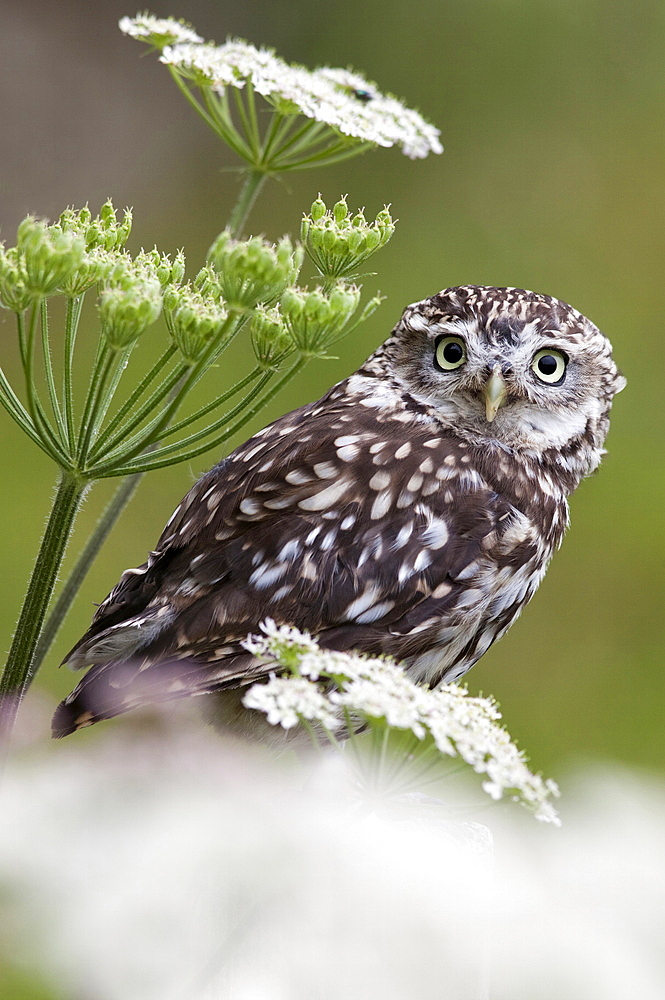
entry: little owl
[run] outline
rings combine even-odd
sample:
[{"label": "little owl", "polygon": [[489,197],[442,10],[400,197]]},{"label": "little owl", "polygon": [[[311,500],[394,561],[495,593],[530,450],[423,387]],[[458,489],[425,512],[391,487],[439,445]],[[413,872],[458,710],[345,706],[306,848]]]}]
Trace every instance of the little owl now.
[{"label": "little owl", "polygon": [[610,342],[587,318],[560,300],[520,289],[462,285],[408,306],[389,339],[354,373],[317,400],[282,417],[237,448],[197,482],[177,508],[145,565],[127,570],[95,614],[91,627],[65,659],[73,668],[92,667],[56,711],[52,730],[57,737],[143,704],[196,695],[211,695],[231,727],[242,722],[242,690],[275,669],[250,656],[241,643],[267,617],[312,633],[325,648],[389,655],[404,663],[411,677],[432,686],[460,678],[512,624],[539,584],[568,524],[568,494],[600,463],[613,396],[626,384],[612,361]]}]

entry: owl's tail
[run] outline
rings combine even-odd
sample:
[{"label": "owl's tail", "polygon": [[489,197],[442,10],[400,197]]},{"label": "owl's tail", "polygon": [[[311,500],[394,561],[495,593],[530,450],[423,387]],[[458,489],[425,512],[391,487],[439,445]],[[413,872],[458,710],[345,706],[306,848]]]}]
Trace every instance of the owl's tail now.
[{"label": "owl's tail", "polygon": [[260,679],[266,669],[248,654],[244,653],[221,662],[205,663],[189,660],[175,660],[147,663],[141,658],[119,662],[104,663],[93,666],[75,688],[58,706],[52,720],[52,737],[61,738],[104,719],[108,719],[147,704],[163,703],[194,695],[212,693]]}]

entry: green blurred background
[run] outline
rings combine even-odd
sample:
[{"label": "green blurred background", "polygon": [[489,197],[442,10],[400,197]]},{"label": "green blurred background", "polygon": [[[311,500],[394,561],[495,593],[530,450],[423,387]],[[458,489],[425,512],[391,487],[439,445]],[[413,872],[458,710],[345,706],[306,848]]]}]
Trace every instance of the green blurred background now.
[{"label": "green blurred background", "polygon": [[[300,215],[320,190],[329,204],[342,194],[372,214],[389,202],[400,223],[392,243],[377,257],[378,276],[366,284],[388,295],[383,307],[352,339],[340,344],[338,361],[314,364],[259,422],[315,397],[361,362],[391,329],[405,304],[457,283],[517,285],[559,296],[587,314],[609,335],[629,384],[615,404],[608,455],[600,472],[573,497],[571,531],[532,604],[510,634],[484,657],[468,678],[471,690],[496,695],[510,731],[528,751],[535,766],[557,776],[570,761],[598,757],[660,769],[663,746],[663,480],[662,354],[663,130],[665,6],[658,0],[428,0],[407,6],[392,0],[210,2],[152,2],[152,13],[185,17],[206,37],[222,42],[228,33],[273,46],[288,60],[355,67],[420,110],[441,128],[446,153],[413,163],[394,150],[378,150],[338,167],[294,174],[264,190],[249,227],[273,238],[298,231]],[[169,252],[183,245],[193,267],[198,267],[212,239],[225,222],[239,185],[231,157],[182,100],[157,58],[116,29],[119,16],[136,13],[122,0],[4,1],[0,14],[0,236],[12,243],[16,225],[27,212],[53,218],[68,204],[98,206],[108,196],[135,209],[132,249],[156,245]],[[93,570],[31,697],[55,704],[74,681],[57,663],[124,568],[141,562],[192,479],[217,459],[212,453],[195,464],[151,474]],[[55,470],[1,412],[3,569],[0,578],[0,627],[6,647],[49,504]],[[70,558],[113,487],[95,487],[79,522]],[[13,317],[0,315],[3,364],[16,375]],[[75,739],[102,739],[96,731]]]}]

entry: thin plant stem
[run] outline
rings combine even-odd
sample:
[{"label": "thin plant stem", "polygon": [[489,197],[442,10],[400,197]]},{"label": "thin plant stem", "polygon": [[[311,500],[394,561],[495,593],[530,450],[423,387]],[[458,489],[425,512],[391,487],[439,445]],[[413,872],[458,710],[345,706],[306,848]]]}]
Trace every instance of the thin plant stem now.
[{"label": "thin plant stem", "polygon": [[42,349],[47,390],[57,429],[63,443],[67,442],[67,433],[56,388],[49,338],[48,311],[47,301],[44,297],[41,303],[41,331]]},{"label": "thin plant stem", "polygon": [[[168,456],[177,455],[180,450],[186,446],[202,439],[232,419],[246,407],[248,403],[258,395],[265,384],[272,377],[273,373],[268,371],[259,381],[241,402],[208,427],[204,428],[173,444],[158,448],[154,447],[148,451],[141,454],[135,459],[136,465],[135,470],[129,465],[121,467],[119,472],[113,471],[115,466],[112,461],[95,469],[95,476],[99,478],[110,475],[128,474],[128,470],[135,471],[146,471],[150,468],[173,464],[173,458]],[[215,438],[212,442],[207,442],[199,449],[183,452],[183,457],[178,457],[178,461],[186,460],[209,449],[219,442],[219,438]],[[151,460],[146,466],[145,461],[146,457],[160,459],[160,466],[155,466]],[[246,419],[242,419],[240,426],[244,425]],[[123,461],[122,454],[116,461]]]},{"label": "thin plant stem", "polygon": [[62,471],[59,483],[35,565],[30,580],[7,661],[0,680],[0,747],[5,754],[20,702],[33,677],[33,657],[47,609],[76,516],[88,485],[67,471]]},{"label": "thin plant stem", "polygon": [[68,467],[68,457],[61,443],[50,424],[37,394],[34,378],[34,360],[36,329],[40,312],[40,306],[39,301],[35,301],[32,307],[27,332],[23,326],[23,317],[19,316],[19,326],[20,336],[23,344],[22,351],[28,409],[32,421],[43,442],[44,448],[54,461],[62,467]]},{"label": "thin plant stem", "polygon": [[[177,390],[187,371],[186,367],[181,361],[176,366],[132,415],[131,419],[123,426],[113,434],[109,436],[106,429],[90,451],[90,461],[97,463],[124,443],[128,449],[137,440],[143,440],[139,435],[145,435],[146,427],[138,431],[134,439],[129,437],[158,407],[161,402],[170,394]],[[154,418],[153,423],[158,422],[164,414],[159,413],[158,417]],[[122,409],[126,412],[132,412],[130,408],[125,404]]]},{"label": "thin plant stem", "polygon": [[67,302],[65,329],[63,378],[64,413],[67,439],[70,453],[74,452],[76,441],[75,421],[73,401],[73,370],[75,342],[82,309],[84,295],[74,297],[68,297]]},{"label": "thin plant stem", "polygon": [[176,350],[175,344],[171,344],[163,353],[148,373],[147,373],[97,438],[93,455],[105,445],[113,433],[128,413],[132,412],[143,394],[173,356]]},{"label": "thin plant stem", "polygon": [[220,396],[215,398],[210,402],[189,416],[168,427],[161,436],[161,440],[164,440],[200,419],[240,392],[248,385],[260,376],[262,370],[258,365],[245,377]]},{"label": "thin plant stem", "polygon": [[[244,414],[240,420],[228,427],[219,435],[212,440],[179,456],[178,461],[188,461],[228,440],[252,419],[304,366],[310,358],[301,358],[292,367],[256,404]],[[149,471],[173,464],[173,460],[170,456],[177,450],[177,444],[158,450],[155,454],[155,459],[144,463],[139,459],[133,464],[118,468],[111,467],[105,470],[96,470],[96,476],[103,478],[110,476],[131,474],[138,471]]]},{"label": "thin plant stem", "polygon": [[133,497],[143,477],[140,473],[123,479],[107,506],[70,573],[68,578],[47,618],[35,649],[32,670],[36,673],[50,649],[88,571],[121,513]]},{"label": "thin plant stem", "polygon": [[240,237],[253,206],[268,176],[266,172],[254,169],[248,167],[244,183],[228,222],[227,228],[235,238]]},{"label": "thin plant stem", "polygon": [[85,465],[91,440],[94,435],[95,424],[98,417],[100,402],[105,386],[111,374],[113,364],[118,362],[118,354],[103,342],[95,364],[83,415],[78,448],[77,459],[81,466]]},{"label": "thin plant stem", "polygon": [[35,429],[34,424],[29,414],[15,393],[1,368],[0,369],[0,402],[5,408],[10,415],[26,434],[48,454],[50,453],[41,440]]},{"label": "thin plant stem", "polygon": [[226,96],[221,100],[213,93],[211,88],[206,88],[202,95],[214,130],[231,149],[245,162],[252,163],[254,159],[251,149],[234,126]]}]

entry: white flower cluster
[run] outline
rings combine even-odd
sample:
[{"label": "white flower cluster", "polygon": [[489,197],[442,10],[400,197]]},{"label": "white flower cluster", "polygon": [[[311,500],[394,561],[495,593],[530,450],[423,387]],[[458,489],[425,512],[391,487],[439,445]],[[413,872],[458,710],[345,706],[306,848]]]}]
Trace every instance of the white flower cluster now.
[{"label": "white flower cluster", "polygon": [[311,636],[289,626],[278,626],[270,618],[261,625],[263,635],[250,637],[243,646],[255,656],[271,661],[294,673],[271,677],[267,685],[254,685],[244,699],[245,706],[266,712],[269,722],[290,728],[302,717],[330,729],[338,729],[342,713],[352,720],[384,720],[389,727],[410,731],[421,741],[430,736],[440,753],[447,756],[458,756],[480,774],[487,775],[482,788],[494,799],[499,799],[508,791],[533,810],[538,819],[558,824],[558,816],[550,800],[560,794],[556,783],[531,773],[522,754],[499,723],[501,716],[493,699],[469,696],[466,689],[455,684],[448,684],[433,690],[412,681],[401,666],[390,660],[321,649]]},{"label": "white flower cluster", "polygon": [[153,18],[146,14],[133,19],[123,18],[119,26],[124,33],[162,48],[162,62],[221,92],[229,85],[241,89],[250,80],[255,91],[283,110],[299,111],[307,117],[324,124],[351,138],[385,147],[399,145],[406,156],[413,159],[426,157],[430,152],[441,153],[440,132],[417,112],[408,108],[393,96],[381,94],[375,85],[356,73],[347,70],[324,67],[312,71],[300,65],[287,63],[269,49],[259,49],[244,41],[231,39],[221,46],[203,42],[189,27],[175,20]]},{"label": "white flower cluster", "polygon": [[161,18],[145,13],[132,18],[124,16],[119,23],[120,31],[138,40],[148,41],[159,47],[166,44],[199,43],[204,41],[186,22],[170,18]]}]

